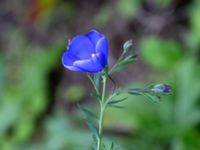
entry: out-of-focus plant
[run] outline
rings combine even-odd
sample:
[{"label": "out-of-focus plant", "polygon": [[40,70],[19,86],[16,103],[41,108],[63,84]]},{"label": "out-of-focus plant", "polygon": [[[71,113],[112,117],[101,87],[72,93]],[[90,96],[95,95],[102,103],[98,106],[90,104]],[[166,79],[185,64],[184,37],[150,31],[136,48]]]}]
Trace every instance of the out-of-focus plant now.
[{"label": "out-of-focus plant", "polygon": [[174,67],[180,60],[182,58],[181,47],[176,41],[172,40],[165,40],[154,37],[147,37],[141,41],[140,47],[141,51],[141,55],[144,61],[151,66],[156,69],[166,69]]},{"label": "out-of-focus plant", "polygon": [[23,144],[23,145],[19,147],[19,150],[56,150],[65,149],[76,150],[89,149],[90,136],[88,132],[84,130],[79,128],[77,124],[73,123],[72,122],[73,119],[75,123],[78,119],[74,116],[66,116],[66,115],[63,111],[59,110],[55,110],[55,114],[47,118],[44,122],[43,126],[44,130],[43,131],[44,135],[40,140],[40,142],[37,141],[29,143]]},{"label": "out-of-focus plant", "polygon": [[[51,47],[46,47],[46,50],[40,50],[44,47],[34,46],[35,47],[26,46],[26,41],[23,32],[20,30],[16,30],[11,33],[7,35],[10,43],[8,50],[8,52],[4,51],[0,54],[1,59],[0,63],[1,69],[0,76],[0,80],[2,80],[0,87],[0,118],[1,122],[0,129],[0,149],[5,150],[11,149],[9,150],[17,149],[16,145],[18,146],[22,143],[26,142],[33,136],[36,129],[37,120],[38,120],[40,116],[45,110],[48,103],[48,81],[46,77],[51,69],[57,66],[56,61],[59,57],[63,45],[59,42],[55,42],[55,45]],[[13,47],[17,47],[14,50]]]},{"label": "out-of-focus plant", "polygon": [[[121,55],[117,61],[115,65],[114,65],[109,69],[107,64],[108,60],[108,53],[109,51],[107,38],[103,35],[95,30],[91,30],[90,32],[85,35],[79,35],[74,38],[69,42],[66,53],[65,51],[62,58],[62,62],[65,67],[72,71],[81,72],[85,72],[89,73],[88,76],[93,86],[94,86],[95,92],[93,95],[99,103],[99,109],[98,114],[92,111],[84,106],[80,106],[80,108],[84,113],[86,117],[87,123],[93,134],[94,143],[93,144],[93,149],[98,150],[115,150],[113,141],[108,149],[103,140],[103,125],[105,113],[106,109],[110,107],[115,108],[125,108],[119,104],[127,99],[127,96],[117,100],[117,96],[122,92],[119,88],[114,87],[113,92],[108,95],[107,90],[107,82],[109,79],[115,84],[111,76],[114,73],[121,71],[123,68],[132,63],[135,62],[137,54],[131,54],[132,45],[132,41],[127,41],[123,46],[123,50]],[[152,84],[141,89],[135,88],[129,90],[129,94],[138,95],[142,95],[154,101],[159,101],[161,95],[168,95],[171,89],[171,87],[167,85],[161,84]]]},{"label": "out-of-focus plant", "polygon": [[125,17],[130,17],[134,15],[138,9],[140,4],[142,1],[140,0],[119,0],[118,2],[117,0],[116,7],[117,9],[119,14]]}]

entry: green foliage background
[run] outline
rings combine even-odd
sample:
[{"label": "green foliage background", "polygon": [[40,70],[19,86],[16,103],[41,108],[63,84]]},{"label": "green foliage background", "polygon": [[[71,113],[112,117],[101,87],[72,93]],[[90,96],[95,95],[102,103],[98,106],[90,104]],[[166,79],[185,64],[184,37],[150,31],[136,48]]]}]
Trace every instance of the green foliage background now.
[{"label": "green foliage background", "polygon": [[165,98],[158,104],[151,103],[140,97],[129,96],[128,100],[122,104],[128,108],[120,110],[111,109],[106,112],[105,133],[107,142],[116,141],[116,148],[122,150],[200,150],[200,144],[200,57],[199,53],[200,45],[200,4],[198,0],[177,2],[169,0],[128,0],[104,1],[96,0],[92,1],[70,0],[33,0],[23,1],[1,0],[0,5],[0,27],[1,31],[0,40],[0,150],[83,150],[90,149],[92,137],[77,106],[78,103],[90,104],[95,111],[96,104],[90,96],[91,88],[85,74],[67,71],[61,64],[61,56],[66,47],[67,40],[77,34],[84,33],[93,28],[102,32],[110,39],[110,65],[114,62],[121,51],[123,42],[132,39],[139,54],[139,61],[113,77],[124,89],[141,86],[151,82],[161,82],[169,84],[173,87],[171,96]]}]

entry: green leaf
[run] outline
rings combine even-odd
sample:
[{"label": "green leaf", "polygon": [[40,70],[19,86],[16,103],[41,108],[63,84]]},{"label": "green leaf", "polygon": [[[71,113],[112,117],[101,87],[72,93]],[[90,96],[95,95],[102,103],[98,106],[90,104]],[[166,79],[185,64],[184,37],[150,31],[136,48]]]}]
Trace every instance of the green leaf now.
[{"label": "green leaf", "polygon": [[160,97],[156,95],[152,95],[148,93],[143,93],[142,95],[149,99],[150,100],[157,103],[160,102]]},{"label": "green leaf", "polygon": [[126,98],[123,98],[119,100],[112,100],[107,104],[111,105],[119,103],[124,101],[129,97],[124,97]]},{"label": "green leaf", "polygon": [[118,0],[116,4],[116,6],[118,13],[124,17],[127,17],[128,18],[134,15],[137,11],[141,2],[141,0]]},{"label": "green leaf", "polygon": [[169,7],[172,1],[170,0],[156,0],[156,3],[160,6],[158,7],[164,8],[168,7],[168,5]]},{"label": "green leaf", "polygon": [[107,106],[120,109],[128,108],[124,106],[114,105],[112,104]]},{"label": "green leaf", "polygon": [[128,92],[129,94],[136,95],[142,95],[143,93],[143,89],[136,88],[134,89],[129,89]]},{"label": "green leaf", "polygon": [[197,45],[200,45],[198,44],[200,41],[200,22],[199,18],[200,14],[200,2],[197,0],[195,1],[194,2],[192,6],[191,6],[189,11],[190,11],[189,15],[190,13],[189,19],[190,17],[190,24],[193,38],[195,39],[192,39],[197,41]]},{"label": "green leaf", "polygon": [[64,94],[64,95],[68,101],[77,102],[81,100],[84,96],[86,92],[84,86],[77,84],[78,85],[73,85],[69,87],[68,88]]},{"label": "green leaf", "polygon": [[112,141],[110,148],[110,150],[114,150],[114,143]]},{"label": "green leaf", "polygon": [[141,55],[144,61],[149,65],[156,69],[165,69],[173,67],[176,63],[177,64],[180,59],[181,59],[182,55],[181,51],[182,51],[181,47],[179,43],[173,40],[169,40],[161,39],[157,37],[149,37],[144,39],[143,39],[140,45],[141,53]]},{"label": "green leaf", "polygon": [[98,116],[94,113],[86,108],[80,105],[78,105],[81,111],[85,114],[86,118],[90,120],[91,119],[97,119],[98,121]]},{"label": "green leaf", "polygon": [[100,27],[103,26],[105,26],[109,21],[112,17],[113,12],[110,8],[108,4],[108,6],[106,5],[105,5],[101,8],[100,9],[95,16],[94,20],[95,24],[96,25]]},{"label": "green leaf", "polygon": [[87,120],[87,124],[90,129],[91,130],[93,134],[96,139],[95,139],[96,141],[99,137],[98,130],[93,124],[88,121]]},{"label": "green leaf", "polygon": [[130,55],[126,57],[118,63],[120,64],[118,65],[126,65],[132,63],[136,60],[137,56],[137,55],[130,54]]},{"label": "green leaf", "polygon": [[120,61],[115,68],[113,68],[112,72],[117,72],[121,70],[127,66],[128,65],[136,61],[136,57],[138,56],[132,54],[128,56]]},{"label": "green leaf", "polygon": [[91,111],[84,107],[80,105],[78,105],[81,111],[85,114],[86,118],[86,122],[89,128],[92,132],[95,138],[98,138],[99,136],[98,131],[94,124],[92,122],[93,119],[97,119],[98,121],[98,117],[95,115],[97,114],[95,114]]}]

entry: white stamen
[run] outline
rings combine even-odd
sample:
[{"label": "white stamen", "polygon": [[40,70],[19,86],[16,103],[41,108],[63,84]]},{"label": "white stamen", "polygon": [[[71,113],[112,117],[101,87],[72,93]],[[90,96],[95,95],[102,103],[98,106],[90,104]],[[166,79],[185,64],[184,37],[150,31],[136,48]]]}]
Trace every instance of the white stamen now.
[{"label": "white stamen", "polygon": [[94,53],[90,55],[93,57],[93,59],[96,55]]}]

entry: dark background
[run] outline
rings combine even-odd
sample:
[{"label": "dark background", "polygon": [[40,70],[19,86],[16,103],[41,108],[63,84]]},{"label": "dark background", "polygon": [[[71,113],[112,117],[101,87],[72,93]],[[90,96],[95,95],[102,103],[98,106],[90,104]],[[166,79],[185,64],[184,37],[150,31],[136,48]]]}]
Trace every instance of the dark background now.
[{"label": "dark background", "polygon": [[91,145],[92,137],[77,106],[78,103],[96,107],[96,103],[90,96],[92,87],[85,73],[72,72],[64,68],[61,63],[61,57],[66,48],[67,41],[78,34],[86,34],[90,29],[95,29],[104,34],[109,40],[109,66],[113,65],[122,51],[122,46],[125,41],[132,39],[134,44],[134,51],[139,54],[139,59],[135,64],[131,65],[121,72],[112,76],[116,83],[123,88],[132,87],[140,87],[152,82],[169,84],[173,87],[171,96],[163,98],[159,104],[152,103],[141,97],[129,96],[128,100],[122,104],[128,108],[120,110],[109,109],[106,113],[105,124],[105,143],[115,142],[117,149],[122,150],[200,150],[200,61],[200,0],[194,0],[0,0],[0,150],[87,150]]}]

